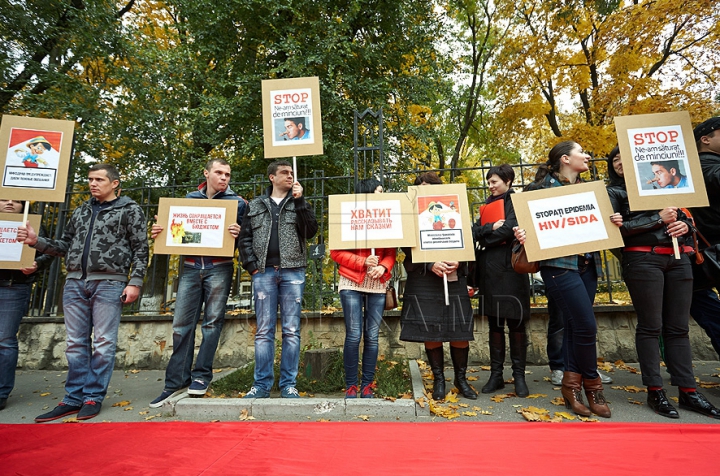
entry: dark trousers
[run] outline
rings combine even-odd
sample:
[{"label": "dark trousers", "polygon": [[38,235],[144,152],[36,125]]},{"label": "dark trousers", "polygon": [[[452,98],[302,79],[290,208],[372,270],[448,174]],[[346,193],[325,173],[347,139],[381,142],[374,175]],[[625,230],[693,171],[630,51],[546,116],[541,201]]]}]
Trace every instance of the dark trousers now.
[{"label": "dark trousers", "polygon": [[550,370],[564,370],[564,329],[562,312],[552,297],[548,295],[548,316],[549,314],[547,333],[547,344],[546,348]]},{"label": "dark trousers", "polygon": [[597,355],[596,344],[597,326],[593,309],[593,305],[597,284],[597,274],[592,261],[583,271],[544,266],[541,269],[541,274],[546,287],[546,292],[559,308],[562,314],[564,327],[564,349],[565,371],[580,373],[586,379],[595,379],[599,377],[597,370]]},{"label": "dark trousers", "polygon": [[691,315],[700,327],[704,329],[709,338],[714,349],[720,356],[720,300],[716,291],[712,289],[697,290],[693,293],[692,302],[690,310]]},{"label": "dark trousers", "polygon": [[686,254],[682,254],[678,261],[673,255],[662,255],[640,252],[623,252],[623,276],[628,288],[638,319],[636,330],[636,345],[644,386],[663,386],[663,381],[660,371],[661,358],[658,337],[663,336],[665,362],[671,377],[671,385],[693,388],[696,386],[692,368],[692,356],[688,333],[688,325],[693,288],[691,264]]}]

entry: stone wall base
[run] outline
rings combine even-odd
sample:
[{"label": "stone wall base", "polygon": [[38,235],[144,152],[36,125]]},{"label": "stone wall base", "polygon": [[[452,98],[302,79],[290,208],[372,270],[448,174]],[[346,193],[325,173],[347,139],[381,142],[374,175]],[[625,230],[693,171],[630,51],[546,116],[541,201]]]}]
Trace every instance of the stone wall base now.
[{"label": "stone wall base", "polygon": [[[172,316],[162,315],[136,316],[123,316],[120,326],[115,367],[119,369],[165,369],[172,352]],[[19,367],[31,370],[40,369],[58,370],[68,368],[65,353],[65,329],[61,318],[28,317],[23,320],[19,334]],[[637,362],[634,340],[636,317],[631,306],[604,306],[595,308],[598,327],[598,356],[610,362],[620,361]],[[253,316],[242,316],[227,316],[215,358],[215,368],[239,367],[253,359],[256,324]],[[341,314],[305,317],[301,324],[301,345],[305,347],[342,348],[345,336],[344,321]],[[426,358],[422,344],[399,341],[400,327],[399,312],[393,311],[386,314],[380,331],[379,352],[387,357]],[[547,365],[546,342],[547,314],[545,309],[534,309],[528,326],[529,346],[527,355],[528,365]],[[489,328],[486,316],[476,316],[474,322],[475,341],[470,345],[470,362],[474,365],[489,365],[488,332]],[[718,358],[703,330],[691,319],[690,326],[690,338],[694,360],[717,360]],[[202,337],[200,326],[197,327],[195,343],[196,352]],[[276,333],[276,341],[280,341],[281,333],[279,328]]]}]

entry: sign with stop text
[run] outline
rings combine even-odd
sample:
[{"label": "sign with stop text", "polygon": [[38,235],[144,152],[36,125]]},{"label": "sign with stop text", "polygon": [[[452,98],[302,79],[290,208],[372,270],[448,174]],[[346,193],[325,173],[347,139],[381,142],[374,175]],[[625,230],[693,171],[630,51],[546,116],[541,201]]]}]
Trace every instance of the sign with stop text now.
[{"label": "sign with stop text", "polygon": [[382,193],[380,194],[357,194],[329,195],[329,226],[328,241],[330,250],[353,249],[391,248],[416,245],[415,223],[413,219],[413,205],[408,195],[404,193]]},{"label": "sign with stop text", "polygon": [[609,220],[613,210],[603,183],[599,181],[512,194],[511,197],[520,228],[526,229],[525,248],[529,261],[537,261],[612,248],[623,247],[623,240],[618,227]]},{"label": "sign with stop text", "polygon": [[262,93],[264,148],[264,154],[266,158],[276,158],[315,155],[323,154],[322,126],[319,91],[319,82],[318,77],[262,80]]},{"label": "sign with stop text", "polygon": [[[22,219],[24,214],[0,213],[0,269],[21,269],[31,267],[35,259],[35,250],[16,241],[18,227],[23,224]],[[28,215],[28,219],[33,229],[39,232],[41,219],[40,215]]]},{"label": "sign with stop text", "polygon": [[669,206],[684,207],[701,207],[709,204],[695,142],[690,117],[686,111],[677,112],[615,117],[615,124],[630,206],[631,210],[658,210]]},{"label": "sign with stop text", "polygon": [[412,250],[412,258],[415,263],[445,261],[475,261],[474,243],[472,235],[472,225],[467,196],[467,189],[465,184],[434,185],[414,186],[408,187],[408,194],[413,198],[414,212],[414,218],[416,222],[418,243]]}]

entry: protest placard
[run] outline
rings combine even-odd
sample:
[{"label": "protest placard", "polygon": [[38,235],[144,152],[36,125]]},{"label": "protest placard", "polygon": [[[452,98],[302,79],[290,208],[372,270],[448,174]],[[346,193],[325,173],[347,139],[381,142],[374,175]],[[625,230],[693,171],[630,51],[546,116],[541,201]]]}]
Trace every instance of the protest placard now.
[{"label": "protest placard", "polygon": [[[35,259],[36,250],[16,241],[18,227],[23,224],[23,214],[4,213],[0,213],[0,269],[20,269],[32,266]],[[28,220],[33,228],[39,231],[41,219],[40,215],[28,215]]]},{"label": "protest placard", "polygon": [[227,228],[236,221],[238,201],[232,200],[209,200],[166,198],[160,198],[158,208],[158,223],[164,228],[162,233],[155,238],[154,252],[158,254],[187,254],[199,256],[219,256],[232,257],[234,253],[234,247],[235,241]]},{"label": "protest placard", "polygon": [[529,261],[537,261],[606,249],[623,247],[623,240],[618,227],[609,220],[613,210],[604,185],[600,180],[592,182],[512,194],[511,197],[520,228],[526,229],[525,248]]},{"label": "protest placard", "polygon": [[316,77],[263,80],[262,83],[263,133],[264,141],[264,154],[266,158],[274,158],[291,157],[323,154],[322,126],[319,89],[319,79]]},{"label": "protest placard", "polygon": [[389,248],[416,245],[415,221],[413,217],[413,205],[408,195],[404,193],[384,193],[380,194],[357,194],[329,195],[329,231],[328,235],[329,249],[333,250],[346,249],[356,249]]},{"label": "protest placard", "polygon": [[631,210],[658,210],[669,206],[684,207],[701,207],[709,205],[689,114],[685,111],[676,112],[614,117],[629,202]]},{"label": "protest placard", "polygon": [[417,263],[443,261],[474,261],[475,257],[472,233],[472,226],[465,184],[445,184],[441,185],[409,186],[408,193],[413,200],[414,208],[414,218],[417,224],[417,245],[412,248],[413,261]]},{"label": "protest placard", "polygon": [[0,169],[2,176],[0,184],[0,196],[10,199],[21,200],[34,200],[52,202],[63,202],[65,198],[67,179],[72,149],[73,132],[75,123],[71,121],[3,115],[0,130]]}]

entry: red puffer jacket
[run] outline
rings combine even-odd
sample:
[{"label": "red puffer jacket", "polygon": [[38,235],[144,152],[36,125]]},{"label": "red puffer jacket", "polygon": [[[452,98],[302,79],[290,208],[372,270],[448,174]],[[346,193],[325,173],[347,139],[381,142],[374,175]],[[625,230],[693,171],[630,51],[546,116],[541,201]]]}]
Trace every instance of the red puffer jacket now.
[{"label": "red puffer jacket", "polygon": [[[365,265],[365,260],[370,254],[371,249],[360,249],[356,250],[331,250],[330,255],[331,259],[339,264],[339,273],[343,276],[359,284],[363,282],[367,269]],[[386,270],[381,279],[383,283],[391,278],[391,271],[395,263],[396,257],[396,248],[378,248],[375,250],[379,260],[379,265],[382,265]]]}]

